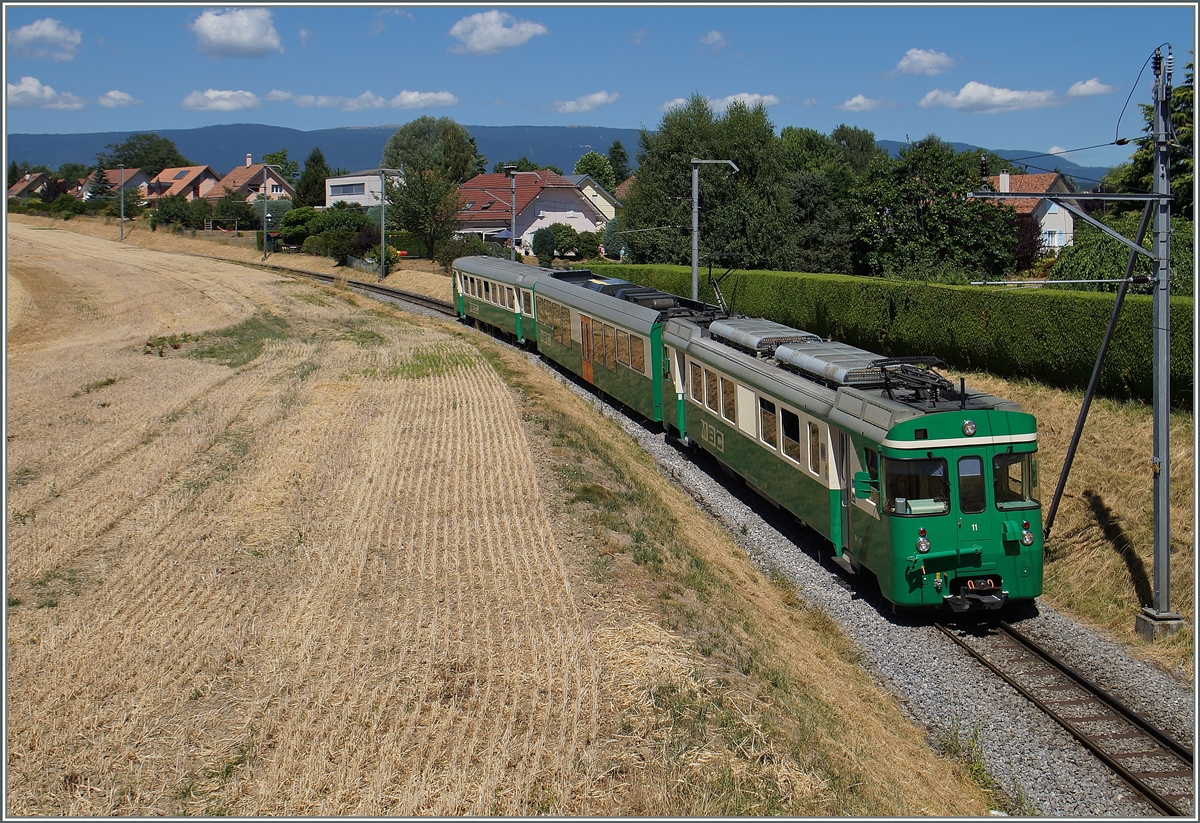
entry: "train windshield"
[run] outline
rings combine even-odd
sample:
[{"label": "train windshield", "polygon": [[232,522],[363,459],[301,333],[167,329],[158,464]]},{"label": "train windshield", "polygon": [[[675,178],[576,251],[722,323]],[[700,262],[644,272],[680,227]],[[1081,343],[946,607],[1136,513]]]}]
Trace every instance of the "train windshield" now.
[{"label": "train windshield", "polygon": [[1037,478],[1037,461],[1035,453],[997,455],[993,460],[994,491],[996,506],[1001,510],[1037,507],[1040,502]]},{"label": "train windshield", "polygon": [[946,460],[938,458],[906,460],[885,458],[883,462],[885,498],[885,510],[896,515],[929,515],[946,513],[949,508],[949,486]]}]

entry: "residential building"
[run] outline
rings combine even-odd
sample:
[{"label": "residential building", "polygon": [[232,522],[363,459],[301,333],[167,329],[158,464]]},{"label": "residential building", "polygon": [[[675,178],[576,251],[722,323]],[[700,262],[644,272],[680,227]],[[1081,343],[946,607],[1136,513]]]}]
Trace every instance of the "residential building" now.
[{"label": "residential building", "polygon": [[563,175],[565,179],[576,185],[583,193],[598,209],[604,216],[604,223],[614,218],[621,204],[616,197],[605,189],[589,175]]},{"label": "residential building", "polygon": [[40,195],[52,181],[50,176],[42,172],[25,173],[24,177],[7,190],[7,198],[28,199]]},{"label": "residential building", "polygon": [[209,165],[180,167],[164,169],[149,182],[146,199],[153,204],[163,197],[181,195],[190,201],[207,196],[211,189],[219,184],[220,176]]},{"label": "residential building", "polygon": [[[122,169],[104,169],[105,177],[111,185],[114,191],[123,185],[126,190],[137,190],[143,200],[145,199],[151,182],[149,175],[140,168],[130,168]],[[82,200],[87,200],[90,196],[90,192],[95,176],[94,169],[71,191]]]},{"label": "residential building", "polygon": [[261,197],[274,200],[294,200],[295,193],[292,184],[276,169],[265,164],[252,162],[252,155],[247,153],[244,165],[236,167],[220,179],[220,183],[208,192],[207,197],[211,200],[219,200],[228,191],[245,194],[247,202],[253,202]]},{"label": "residential building", "polygon": [[[1046,251],[1055,254],[1063,247],[1073,245],[1073,215],[1067,210],[1047,200],[1030,198],[999,201],[1014,208],[1020,220],[1033,220],[1039,226]],[[1071,194],[1071,188],[1062,174],[1057,172],[1033,174],[1012,174],[1003,170],[999,175],[988,177],[989,184],[994,191],[1033,194],[1053,193],[1058,194]]]},{"label": "residential building", "polygon": [[[349,174],[326,178],[326,194],[325,203],[326,207],[338,202],[345,202],[359,204],[366,208],[380,204],[382,200],[382,173],[380,168],[357,171]],[[391,179],[395,182],[401,178],[396,174],[389,171]]]},{"label": "residential building", "polygon": [[459,187],[461,229],[459,234],[474,233],[485,239],[508,236],[512,221],[513,184],[515,179],[516,235],[518,245],[528,249],[532,249],[532,236],[538,229],[562,222],[581,232],[598,232],[607,220],[603,212],[571,181],[553,172],[544,169],[530,173],[520,173],[511,179],[502,173],[478,175]]}]

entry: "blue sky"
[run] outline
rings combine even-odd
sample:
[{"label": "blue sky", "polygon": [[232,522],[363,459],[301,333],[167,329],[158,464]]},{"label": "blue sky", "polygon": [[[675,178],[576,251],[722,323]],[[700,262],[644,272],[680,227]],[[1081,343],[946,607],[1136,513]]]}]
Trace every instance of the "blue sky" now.
[{"label": "blue sky", "polygon": [[[1113,141],[1127,96],[1134,94],[1119,126],[1120,136],[1138,137],[1143,123],[1136,104],[1149,102],[1152,77],[1145,60],[1163,42],[1173,46],[1177,84],[1195,46],[1196,14],[1193,5],[1132,3],[1119,5],[675,5],[275,5],[238,7],[5,4],[6,129],[11,133],[62,133],[190,128],[222,123],[261,123],[305,130],[403,123],[422,115],[448,116],[465,125],[584,125],[654,129],[672,102],[700,93],[720,112],[734,98],[764,102],[775,127],[806,126],[827,133],[843,122],[873,131],[877,139],[916,140],[929,134],[995,149],[1069,150]],[[1079,165],[1113,165],[1127,160],[1131,147],[1108,147],[1063,155]]]}]

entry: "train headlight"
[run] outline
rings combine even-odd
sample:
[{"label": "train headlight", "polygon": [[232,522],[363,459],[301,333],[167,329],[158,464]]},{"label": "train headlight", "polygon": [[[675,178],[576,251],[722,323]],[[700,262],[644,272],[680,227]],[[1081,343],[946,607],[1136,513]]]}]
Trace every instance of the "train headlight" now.
[{"label": "train headlight", "polygon": [[963,434],[969,437],[975,435],[977,428],[975,422],[968,420],[963,423],[962,428]]},{"label": "train headlight", "polygon": [[919,553],[924,554],[929,552],[931,547],[930,541],[924,537],[920,537],[916,543],[916,548]]}]

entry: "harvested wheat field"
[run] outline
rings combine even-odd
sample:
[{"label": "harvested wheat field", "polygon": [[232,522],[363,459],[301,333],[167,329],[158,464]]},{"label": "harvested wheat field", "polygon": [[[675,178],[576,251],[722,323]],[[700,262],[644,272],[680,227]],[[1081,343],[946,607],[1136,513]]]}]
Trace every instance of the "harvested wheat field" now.
[{"label": "harvested wheat field", "polygon": [[346,292],[260,269],[142,246],[62,230],[47,221],[10,220],[7,227],[6,815],[350,815],[981,814],[995,801],[968,778],[969,764],[941,758],[853,662],[854,651],[821,614],[805,610],[786,583],[767,579],[680,491],[664,485],[631,440],[526,359],[450,322],[407,315]]}]

